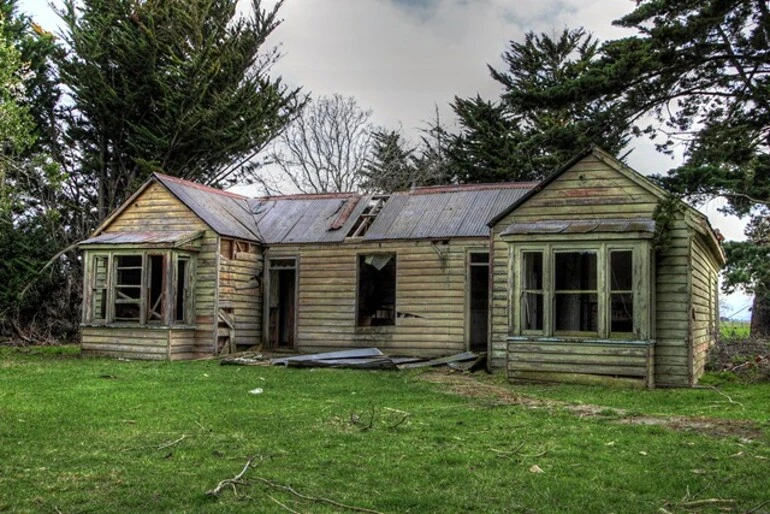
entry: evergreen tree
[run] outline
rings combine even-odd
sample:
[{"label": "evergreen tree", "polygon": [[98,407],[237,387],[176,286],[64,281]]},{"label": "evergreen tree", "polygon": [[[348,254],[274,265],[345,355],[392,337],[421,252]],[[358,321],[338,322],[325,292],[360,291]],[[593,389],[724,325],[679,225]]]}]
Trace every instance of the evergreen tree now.
[{"label": "evergreen tree", "polygon": [[362,186],[365,190],[384,193],[406,190],[413,186],[416,169],[414,165],[414,148],[407,147],[402,135],[397,131],[391,131],[380,129],[372,133],[372,146],[371,153],[363,172],[364,179]]},{"label": "evergreen tree", "polygon": [[280,23],[277,16],[281,1],[272,10],[262,10],[260,0],[253,0],[251,18],[237,16],[235,0],[66,0],[60,14],[65,24],[65,45],[70,51],[58,61],[62,81],[72,105],[66,124],[66,139],[70,151],[62,160],[87,209],[95,211],[94,222],[101,221],[155,170],[216,186],[229,185],[250,173],[248,162],[283,129],[301,104],[298,90],[287,89],[280,80],[269,77],[269,69],[278,56],[276,49],[265,51],[265,40]]},{"label": "evergreen tree", "polygon": [[531,97],[542,89],[555,88],[584,74],[598,54],[598,41],[581,29],[567,29],[557,35],[527,33],[523,42],[511,41],[508,49],[502,56],[506,67],[502,70],[489,67],[492,78],[503,86],[503,92],[497,104],[480,99],[455,99],[453,106],[461,124],[461,132],[455,141],[453,154],[464,171],[464,180],[470,182],[540,180],[591,144],[597,144],[612,153],[618,153],[624,147],[633,128],[621,111],[617,94],[600,96],[587,101],[583,99],[553,105],[532,101]]},{"label": "evergreen tree", "polygon": [[[729,210],[738,215],[753,217],[752,226],[757,226],[766,215],[770,201],[770,93],[770,8],[766,0],[708,0],[700,2],[685,0],[642,0],[634,11],[617,21],[617,25],[637,30],[637,36],[607,42],[601,49],[601,57],[590,64],[584,73],[561,84],[530,92],[526,100],[534,104],[560,107],[576,101],[593,102],[606,97],[618,98],[625,118],[632,122],[646,115],[655,115],[659,124],[644,129],[659,141],[659,149],[669,153],[677,144],[685,148],[685,163],[661,179],[663,184],[676,193],[696,199],[724,196],[729,200]],[[770,295],[763,292],[770,290],[769,284],[760,285],[762,274],[729,274],[734,288],[738,276],[755,277],[743,285],[755,295],[751,334],[770,336]],[[730,268],[746,270],[762,264],[756,260],[767,254],[767,240],[749,235],[749,243],[759,247],[751,251],[731,252]]]}]

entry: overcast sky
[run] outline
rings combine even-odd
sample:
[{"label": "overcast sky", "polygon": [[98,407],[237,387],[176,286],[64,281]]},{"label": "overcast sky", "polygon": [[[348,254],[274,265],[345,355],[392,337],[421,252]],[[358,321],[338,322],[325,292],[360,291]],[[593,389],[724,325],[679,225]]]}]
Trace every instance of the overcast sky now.
[{"label": "overcast sky", "polygon": [[[453,121],[448,104],[455,95],[465,97],[477,95],[491,99],[498,97],[500,88],[489,76],[487,65],[501,67],[500,55],[511,40],[521,40],[525,31],[559,32],[565,27],[584,27],[600,39],[616,38],[630,33],[611,25],[613,20],[632,10],[635,4],[634,0],[286,0],[280,12],[283,22],[269,42],[280,46],[283,56],[273,69],[290,85],[301,86],[314,96],[336,93],[353,96],[363,108],[372,109],[374,123],[391,128],[401,128],[408,137],[432,117],[436,105],[447,124]],[[677,165],[678,161],[656,153],[651,143],[644,139],[631,142],[628,163],[644,174],[663,172]],[[743,239],[744,221],[719,214],[718,209],[724,202],[716,200],[700,207],[728,239]],[[59,22],[45,0],[20,0],[20,7],[46,28],[55,32]],[[730,302],[737,309],[743,308],[748,299],[735,295]],[[263,0],[264,7],[272,7],[278,0]],[[247,9],[251,2],[242,0],[241,8]]]}]

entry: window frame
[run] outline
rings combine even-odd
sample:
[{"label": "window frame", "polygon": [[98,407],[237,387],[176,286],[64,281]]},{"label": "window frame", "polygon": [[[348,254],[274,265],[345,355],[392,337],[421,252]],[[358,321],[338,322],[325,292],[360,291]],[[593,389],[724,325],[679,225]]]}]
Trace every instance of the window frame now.
[{"label": "window frame", "polygon": [[[83,307],[82,324],[89,326],[166,327],[186,327],[192,324],[194,313],[194,297],[195,255],[191,252],[163,249],[123,248],[117,250],[99,249],[87,250],[84,255],[85,268],[84,279],[84,291],[88,296],[84,300]],[[115,308],[117,297],[118,257],[137,256],[142,259],[139,297],[136,302],[127,302],[139,306],[140,315],[138,320],[115,320]],[[151,256],[162,256],[163,268],[162,282],[163,310],[162,319],[149,319],[150,276]],[[186,293],[184,301],[184,320],[177,320],[177,279],[178,263],[181,259],[186,261],[183,289]],[[105,318],[101,319],[94,317],[96,291],[106,290]],[[96,265],[98,259],[106,259],[107,276],[105,286],[100,288],[97,278],[98,271]]]},{"label": "window frame", "polygon": [[[510,261],[508,282],[512,285],[508,309],[510,321],[509,335],[570,340],[645,340],[649,338],[652,313],[651,286],[651,246],[648,240],[586,241],[570,241],[509,243]],[[556,331],[556,315],[555,265],[556,253],[595,252],[597,256],[597,285],[598,315],[596,332]],[[632,251],[633,332],[611,332],[611,284],[610,253],[619,251]],[[525,292],[523,280],[524,253],[543,252],[543,330],[524,329],[523,302]]]},{"label": "window frame", "polygon": [[[355,287],[355,298],[354,325],[356,331],[381,330],[388,330],[398,325],[398,299],[399,283],[398,272],[399,268],[398,257],[398,252],[394,251],[378,251],[370,252],[362,251],[355,254],[355,274],[356,278]],[[360,296],[361,278],[361,259],[373,255],[390,255],[394,261],[394,287],[393,310],[393,323],[378,325],[361,325],[360,310],[361,300]]]}]

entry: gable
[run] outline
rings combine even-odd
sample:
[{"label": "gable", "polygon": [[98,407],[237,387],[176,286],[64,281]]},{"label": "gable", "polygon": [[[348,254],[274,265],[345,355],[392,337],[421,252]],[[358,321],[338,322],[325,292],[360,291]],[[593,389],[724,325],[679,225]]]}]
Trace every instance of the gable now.
[{"label": "gable", "polygon": [[205,230],[209,228],[198,216],[183,203],[166,189],[155,181],[151,181],[142,188],[108,218],[94,234],[120,232],[165,231],[178,231]]}]

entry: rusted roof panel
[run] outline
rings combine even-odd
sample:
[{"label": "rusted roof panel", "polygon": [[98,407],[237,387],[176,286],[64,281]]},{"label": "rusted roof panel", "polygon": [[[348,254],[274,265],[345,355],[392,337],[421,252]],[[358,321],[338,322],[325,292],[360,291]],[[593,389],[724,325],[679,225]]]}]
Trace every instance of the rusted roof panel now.
[{"label": "rusted roof panel", "polygon": [[249,204],[259,232],[265,244],[310,243],[330,243],[343,241],[366,205],[368,198],[353,194],[340,195],[314,195],[283,197],[272,197],[250,200]]},{"label": "rusted roof panel", "polygon": [[105,233],[81,242],[80,246],[95,245],[146,244],[168,244],[184,243],[192,241],[203,235],[202,231],[143,231],[141,232],[121,232]]},{"label": "rusted roof panel", "polygon": [[524,195],[530,189],[530,184],[501,184],[499,185],[486,185],[482,188],[468,187],[450,187],[421,189],[408,193],[397,193],[392,195],[364,237],[365,240],[410,239],[428,239],[458,237],[486,237],[489,233],[488,222],[496,215]]},{"label": "rusted roof panel", "polygon": [[648,218],[632,218],[628,219],[597,219],[554,220],[531,222],[515,222],[510,225],[502,232],[502,236],[512,235],[559,234],[581,234],[597,232],[602,233],[619,233],[634,232],[653,233],[655,229],[655,221]]},{"label": "rusted roof panel", "polygon": [[187,181],[161,174],[155,174],[156,178],[217,233],[221,235],[251,241],[261,241],[254,219],[250,212],[247,198],[242,196],[211,188]]}]

